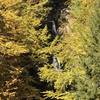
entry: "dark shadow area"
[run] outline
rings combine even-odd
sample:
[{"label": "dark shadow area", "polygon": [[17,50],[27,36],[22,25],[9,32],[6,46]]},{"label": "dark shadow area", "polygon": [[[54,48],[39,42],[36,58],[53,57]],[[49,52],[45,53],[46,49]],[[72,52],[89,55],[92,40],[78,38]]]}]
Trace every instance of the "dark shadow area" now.
[{"label": "dark shadow area", "polygon": [[52,41],[57,35],[61,35],[62,34],[58,31],[59,25],[59,21],[61,14],[62,9],[69,7],[67,6],[69,5],[65,5],[66,0],[49,0],[49,2],[43,6],[46,7],[51,7],[52,8],[50,12],[48,14],[44,19],[43,21],[42,19],[41,25],[38,27],[35,28],[38,30],[45,27],[45,25],[47,25],[48,31],[48,33],[52,34],[51,35],[51,39],[48,41]]},{"label": "dark shadow area", "polygon": [[[25,53],[27,54],[22,54],[19,56],[7,56],[9,55],[0,54],[0,65],[3,71],[1,74],[0,73],[0,78],[2,81],[1,80],[0,85],[4,88],[2,89],[6,89],[5,81],[10,80],[11,80],[12,74],[10,74],[10,72],[15,70],[17,68],[21,68],[25,69],[20,73],[21,74],[17,76],[19,77],[15,76],[16,77],[20,80],[22,80],[22,82],[27,81],[29,85],[30,86],[35,90],[36,88],[36,93],[38,93],[34,95],[36,96],[31,96],[29,99],[28,97],[21,94],[17,94],[17,95],[23,97],[19,100],[41,100],[40,92],[46,89],[47,86],[45,85],[48,83],[44,82],[41,82],[38,74],[38,67],[40,66],[39,63],[34,60],[34,61],[32,60],[30,56],[31,56],[31,53]],[[16,87],[16,84],[19,88],[20,87],[20,83],[21,85],[20,81],[19,83],[15,84]],[[6,74],[4,74],[5,76],[6,77],[2,76],[1,77],[2,73],[4,73]],[[16,91],[15,89],[15,91],[18,93],[20,93],[19,89]],[[2,98],[7,98],[3,96],[2,96]],[[16,75],[15,72],[14,74]],[[20,89],[21,91],[21,87]],[[22,90],[22,94],[23,92]],[[39,97],[40,95],[40,99]],[[30,79],[32,80],[29,80]],[[22,89],[23,90],[23,88]]]},{"label": "dark shadow area", "polygon": [[8,29],[5,24],[4,19],[4,18],[0,13],[0,35],[6,36],[10,36],[12,35],[8,34],[7,35]]}]

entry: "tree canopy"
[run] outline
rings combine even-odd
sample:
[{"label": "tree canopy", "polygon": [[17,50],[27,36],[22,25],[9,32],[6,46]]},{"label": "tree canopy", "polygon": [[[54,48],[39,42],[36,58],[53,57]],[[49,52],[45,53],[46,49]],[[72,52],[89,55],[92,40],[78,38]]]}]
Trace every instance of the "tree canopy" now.
[{"label": "tree canopy", "polygon": [[100,0],[0,0],[0,99],[3,100],[99,100],[100,96],[100,64],[100,22],[99,18],[100,18]]}]

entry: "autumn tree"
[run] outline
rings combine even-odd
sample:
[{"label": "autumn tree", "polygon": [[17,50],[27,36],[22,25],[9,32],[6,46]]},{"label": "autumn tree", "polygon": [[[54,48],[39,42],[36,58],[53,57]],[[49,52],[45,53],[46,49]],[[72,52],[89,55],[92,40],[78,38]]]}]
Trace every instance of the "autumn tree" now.
[{"label": "autumn tree", "polygon": [[[42,59],[42,57],[39,59],[37,50],[42,48],[46,45],[48,45],[47,43],[49,36],[48,34],[47,36],[47,27],[45,27],[42,29],[37,29],[41,24],[41,20],[44,19],[49,10],[49,8],[47,9],[45,8],[44,10],[43,6],[48,2],[45,0],[39,0],[41,1],[37,3],[33,2],[30,2],[22,0],[4,0],[6,1],[0,0],[0,45],[0,80],[1,78],[0,85],[0,97],[2,100],[7,99],[14,100],[29,99],[27,100],[36,99],[40,100],[42,99],[40,96],[39,83],[37,82],[40,82],[38,76],[36,72],[37,70],[37,66],[41,63]],[[38,64],[39,60],[41,62]]]},{"label": "autumn tree", "polygon": [[[20,100],[24,99],[33,100],[37,99],[38,100],[42,100],[41,93],[45,100],[87,100],[99,100],[100,96],[100,88],[99,84],[100,70],[99,65],[100,59],[100,52],[99,47],[100,41],[100,37],[99,33],[100,31],[99,27],[100,25],[99,17],[100,13],[99,8],[100,3],[99,0],[69,0],[11,0],[0,0],[0,59],[0,99]],[[54,33],[57,32],[57,34]]]},{"label": "autumn tree", "polygon": [[[44,64],[44,67],[40,68],[40,78],[48,83],[48,88],[47,90],[43,92],[45,97],[54,100],[54,99],[61,100],[99,100],[99,94],[100,90],[99,83],[99,77],[100,71],[99,64],[100,60],[99,58],[100,54],[99,45],[99,40],[100,42],[99,35],[100,30],[99,27],[99,14],[100,16],[99,5],[100,4],[99,0],[93,0],[95,1],[89,0],[85,1],[81,0],[71,0],[68,6],[62,9],[62,13],[62,14],[59,19],[60,24],[59,25],[59,31],[63,33],[63,34],[59,39],[58,35],[52,42],[50,46],[50,47],[43,49],[45,50],[40,52],[44,53],[42,52],[48,52],[49,54],[53,54],[53,56],[57,57],[55,61],[53,57],[51,57],[54,61],[51,63]],[[66,0],[65,5],[69,2]],[[63,11],[67,11],[67,13],[64,13]],[[66,15],[64,17],[63,14],[64,14]],[[59,64],[54,64],[54,63],[58,63]],[[58,68],[60,65],[60,69]]]}]

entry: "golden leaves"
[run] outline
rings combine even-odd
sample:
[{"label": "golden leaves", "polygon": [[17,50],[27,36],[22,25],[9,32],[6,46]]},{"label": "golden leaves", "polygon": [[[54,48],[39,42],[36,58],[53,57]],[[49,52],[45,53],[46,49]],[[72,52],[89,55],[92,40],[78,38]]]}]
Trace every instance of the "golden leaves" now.
[{"label": "golden leaves", "polygon": [[0,45],[1,43],[0,47],[0,51],[2,54],[11,55],[9,56],[17,55],[17,56],[21,54],[22,53],[27,53],[28,51],[28,49],[24,46],[22,44],[16,43],[12,41],[8,41],[8,40],[4,38],[0,38]]},{"label": "golden leaves", "polygon": [[6,5],[8,7],[13,5],[23,0],[0,0],[0,3]]}]

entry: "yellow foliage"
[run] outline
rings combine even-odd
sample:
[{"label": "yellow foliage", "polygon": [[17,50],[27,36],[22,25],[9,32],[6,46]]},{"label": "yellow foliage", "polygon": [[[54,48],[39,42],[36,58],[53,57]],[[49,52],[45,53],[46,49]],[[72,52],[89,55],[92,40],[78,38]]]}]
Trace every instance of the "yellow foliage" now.
[{"label": "yellow foliage", "polygon": [[0,3],[4,5],[6,5],[6,7],[8,7],[16,4],[17,3],[23,1],[21,0],[0,0]]},{"label": "yellow foliage", "polygon": [[12,56],[16,55],[17,56],[21,54],[21,53],[25,53],[29,52],[27,48],[23,45],[12,41],[8,41],[7,39],[0,37],[0,45],[1,43],[0,48],[0,52],[3,54]]}]

